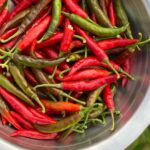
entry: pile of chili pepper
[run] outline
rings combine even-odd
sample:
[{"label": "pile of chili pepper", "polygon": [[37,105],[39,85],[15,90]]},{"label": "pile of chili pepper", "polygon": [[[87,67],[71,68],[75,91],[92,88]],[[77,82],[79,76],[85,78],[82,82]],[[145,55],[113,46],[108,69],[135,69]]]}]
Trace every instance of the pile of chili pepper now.
[{"label": "pile of chili pepper", "polygon": [[0,112],[3,125],[10,124],[16,131],[10,134],[14,137],[21,136],[36,139],[48,140],[57,139],[64,139],[69,135],[75,133],[83,134],[89,126],[100,124],[104,125],[109,122],[111,116],[112,122],[111,131],[115,130],[115,121],[119,116],[116,100],[117,91],[120,87],[124,88],[129,80],[136,80],[131,73],[132,60],[135,52],[141,49],[141,47],[150,42],[150,38],[143,40],[141,32],[138,37],[134,38],[130,25],[129,20],[121,0],[29,0],[14,0],[14,8],[11,9],[10,0],[2,0],[0,3],[0,93]]}]

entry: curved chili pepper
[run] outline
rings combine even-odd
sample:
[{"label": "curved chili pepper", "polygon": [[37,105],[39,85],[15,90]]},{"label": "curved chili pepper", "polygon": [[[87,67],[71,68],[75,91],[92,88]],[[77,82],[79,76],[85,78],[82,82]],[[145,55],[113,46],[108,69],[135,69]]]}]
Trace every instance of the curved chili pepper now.
[{"label": "curved chili pepper", "polygon": [[77,112],[81,110],[82,108],[83,107],[79,104],[74,104],[70,102],[61,102],[63,101],[58,102],[54,102],[46,100],[41,100],[41,101],[45,107],[47,109],[53,111],[60,112],[64,111],[69,112]]},{"label": "curved chili pepper", "polygon": [[61,132],[75,125],[80,121],[81,121],[81,120],[84,116],[82,112],[77,112],[79,113],[74,113],[74,114],[59,121],[53,125],[48,125],[44,126],[36,125],[35,123],[34,127],[39,131],[43,133],[56,133]]},{"label": "curved chili pepper", "polygon": [[73,0],[71,0],[67,1],[69,0],[63,0],[68,9],[73,13],[79,15],[79,16],[84,18],[87,19],[88,17],[87,13],[78,6]]},{"label": "curved chili pepper", "polygon": [[45,59],[35,58],[23,55],[17,54],[10,54],[10,58],[16,62],[17,62],[26,66],[36,68],[40,68],[38,69],[44,68],[50,66],[54,66],[59,64],[65,61],[68,56],[67,55],[62,57],[58,57],[60,58],[49,60],[51,59]]},{"label": "curved chili pepper", "polygon": [[3,27],[0,29],[0,33],[2,34],[8,29],[12,27],[14,27],[18,25],[23,19],[30,11],[30,8],[29,8],[25,10],[24,10],[19,13],[13,18],[5,23]]},{"label": "curved chili pepper", "polygon": [[78,91],[76,92],[85,91],[89,91],[97,89],[97,88],[106,84],[109,84],[113,82],[117,81],[118,78],[117,75],[109,75],[111,76],[102,77],[104,78],[100,78],[93,80],[87,81],[83,81],[67,82],[63,82],[59,84],[44,84],[38,85],[34,88],[44,87],[48,87],[57,88],[65,90]]},{"label": "curved chili pepper", "polygon": [[[126,13],[123,7],[122,1],[120,0],[115,0],[114,3],[114,5],[116,13],[117,19],[119,26],[125,25],[125,24],[129,23],[129,21]],[[128,26],[126,32],[127,37],[131,38],[132,39],[133,38],[132,33],[130,26]]]},{"label": "curved chili pepper", "polygon": [[127,38],[121,39],[116,39],[118,38],[114,39],[110,39],[104,40],[97,42],[97,43],[101,49],[106,50],[115,48],[119,47],[123,47],[135,44],[139,42],[139,40],[137,39],[125,39]]},{"label": "curved chili pepper", "polygon": [[36,5],[32,7],[29,13],[28,15],[27,13],[27,15],[19,27],[17,32],[12,36],[7,39],[2,41],[3,42],[7,42],[16,37],[23,34],[35,19],[40,12],[52,1],[50,0],[40,0],[40,2],[36,4]]},{"label": "curved chili pepper", "polygon": [[53,0],[52,9],[52,19],[49,26],[47,31],[44,35],[40,41],[41,43],[42,40],[46,40],[53,35],[55,31],[56,31],[59,24],[61,14],[62,4],[61,0]]},{"label": "curved chili pepper", "polygon": [[30,99],[23,93],[18,89],[11,83],[10,82],[6,77],[1,74],[0,77],[0,86],[4,88],[8,91],[13,94],[19,98],[21,98],[19,99],[26,103],[32,106],[34,106],[34,103],[30,100],[32,99]]},{"label": "curved chili pepper", "polygon": [[108,11],[111,24],[113,25],[111,26],[116,26],[117,22],[116,14],[115,13],[113,0],[110,0],[108,10],[110,11]]},{"label": "curved chili pepper", "polygon": [[70,46],[69,51],[80,48],[81,48],[85,45],[79,40],[73,40]]},{"label": "curved chili pepper", "polygon": [[56,32],[53,36],[46,40],[38,44],[37,44],[36,48],[38,49],[43,48],[45,47],[54,45],[60,42],[62,39],[64,35],[64,33],[62,32]]},{"label": "curved chili pepper", "polygon": [[90,8],[92,9],[96,16],[97,20],[99,23],[101,25],[105,27],[111,27],[112,29],[112,26],[110,22],[108,17],[106,16],[102,10],[99,5],[98,0],[87,0],[87,2]]},{"label": "curved chili pepper", "polygon": [[73,38],[73,36],[75,32],[75,31],[71,25],[69,20],[67,19],[66,18],[65,24],[64,35],[60,45],[60,51],[64,52],[68,52],[69,49]]},{"label": "curved chili pepper", "polygon": [[33,28],[32,28],[29,30],[28,31],[21,41],[18,43],[17,48],[19,51],[23,51],[25,49],[36,39],[45,31],[49,24],[51,18],[48,16],[42,20],[38,25]]},{"label": "curved chili pepper", "polygon": [[106,105],[111,114],[112,120],[112,125],[111,129],[112,131],[115,129],[115,125],[114,121],[115,123],[114,117],[115,105],[113,99],[113,94],[111,90],[110,85],[107,85],[103,91],[103,98]]},{"label": "curved chili pepper", "polygon": [[106,86],[106,85],[103,86],[95,90],[90,92],[88,95],[87,99],[86,100],[86,104],[88,107],[93,105],[96,101],[98,97],[102,92],[103,90]]},{"label": "curved chili pepper", "polygon": [[125,31],[129,25],[130,24],[127,24],[119,28],[106,28],[96,25],[98,24],[93,24],[90,22],[82,18],[81,17],[74,14],[70,14],[65,12],[63,12],[64,15],[68,17],[70,21],[77,25],[81,28],[100,37],[114,37]]},{"label": "curved chili pepper", "polygon": [[114,73],[118,74],[117,75],[119,79],[119,75],[115,68],[112,66],[107,55],[97,44],[98,43],[95,43],[91,37],[84,31],[76,26],[75,27],[76,31],[82,36],[86,39],[86,43],[87,45],[95,55],[99,61],[101,61],[107,64],[114,72]]},{"label": "curved chili pepper", "polygon": [[69,75],[68,75],[62,78],[61,80],[64,81],[72,81],[81,80],[94,79],[107,76],[111,74],[108,72],[108,71],[100,69],[87,69],[82,71],[75,73],[77,74]]},{"label": "curved chili pepper", "polygon": [[33,127],[30,122],[29,122],[26,120],[21,116],[19,115],[21,114],[19,114],[14,111],[10,111],[10,113],[12,116],[13,117],[21,124],[25,127],[25,128],[30,130],[31,129],[32,131]]},{"label": "curved chili pepper", "polygon": [[37,131],[29,130],[20,130],[16,131],[10,135],[13,137],[20,136],[27,137],[32,139],[45,140],[51,140],[58,139],[58,137],[59,137],[57,133],[49,134],[44,134]]},{"label": "curved chili pepper", "polygon": [[0,114],[4,117],[5,117],[7,121],[11,123],[16,129],[23,129],[21,127],[17,122],[11,115],[9,109],[9,108],[5,102],[0,95]]},{"label": "curved chili pepper", "polygon": [[29,97],[34,99],[41,107],[43,112],[45,112],[45,108],[39,99],[37,95],[32,89],[31,87],[30,89],[30,84],[29,86],[26,80],[22,74],[22,73],[15,64],[10,63],[9,66],[10,71],[16,83],[24,93],[28,95]]},{"label": "curved chili pepper", "polygon": [[5,6],[3,10],[0,14],[0,27],[3,25],[8,18],[9,14],[9,2],[10,1],[6,0]]},{"label": "curved chili pepper", "polygon": [[27,120],[32,123],[39,124],[43,125],[46,124],[56,123],[57,122],[53,119],[50,120],[52,121],[48,120],[42,119],[35,116],[28,110],[26,106],[22,103],[15,97],[11,94],[7,92],[7,91],[0,87],[0,93],[2,96],[13,108],[15,110],[20,114]]}]

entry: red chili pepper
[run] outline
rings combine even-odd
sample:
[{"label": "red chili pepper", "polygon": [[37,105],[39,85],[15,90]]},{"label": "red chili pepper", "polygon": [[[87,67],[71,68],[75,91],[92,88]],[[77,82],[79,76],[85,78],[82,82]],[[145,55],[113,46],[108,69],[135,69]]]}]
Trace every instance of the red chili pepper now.
[{"label": "red chili pepper", "polygon": [[94,79],[107,76],[111,74],[108,72],[108,71],[100,69],[85,69],[87,70],[83,70],[79,72],[78,72],[75,74],[66,76],[62,78],[62,81],[74,81],[81,80]]},{"label": "red chili pepper", "polygon": [[32,126],[31,123],[26,120],[21,116],[19,116],[21,115],[13,111],[11,111],[10,114],[21,124],[26,128],[24,129],[29,129],[30,130],[34,128]]},{"label": "red chili pepper", "polygon": [[23,10],[27,8],[33,4],[33,1],[32,0],[28,1],[30,0],[23,0],[19,3],[18,4],[14,9],[9,16],[9,20],[13,18],[16,14]]},{"label": "red chili pepper", "polygon": [[79,7],[79,5],[78,5],[72,0],[64,0],[65,5],[66,5],[70,12],[71,11],[73,13],[78,15],[84,18],[88,18],[88,16],[86,12]]},{"label": "red chili pepper", "polygon": [[113,98],[113,93],[112,93],[110,85],[108,85],[104,88],[103,93],[103,97],[105,104],[110,112],[112,117],[112,126],[111,130],[114,130],[115,126],[114,121],[114,114],[115,106]]},{"label": "red chili pepper", "polygon": [[[130,59],[126,59],[126,60],[122,65],[123,70],[127,72],[128,73],[130,73],[131,69],[131,60]],[[123,78],[121,83],[122,87],[125,87],[128,81],[128,78],[125,77]]]},{"label": "red chili pepper", "polygon": [[17,30],[19,28],[13,28],[11,29],[10,29],[0,36],[0,40],[4,40],[8,38],[14,34]]},{"label": "red chili pepper", "polygon": [[56,32],[54,35],[47,40],[44,41],[37,45],[37,49],[39,49],[45,47],[54,45],[58,43],[62,40],[64,33],[62,32]]},{"label": "red chili pepper", "polygon": [[41,133],[37,131],[27,130],[20,130],[18,131],[17,131],[11,134],[12,137],[19,136],[27,137],[33,139],[45,140],[49,140],[58,139],[58,137],[59,137],[57,133],[47,134]]},{"label": "red chili pepper", "polygon": [[74,49],[82,48],[84,45],[80,40],[73,40],[70,46],[69,51],[73,50]]},{"label": "red chili pepper", "polygon": [[62,111],[71,112],[77,112],[81,110],[82,108],[83,107],[79,104],[75,104],[70,102],[62,102],[64,101],[54,102],[46,100],[41,100],[41,101],[45,107],[47,109],[51,111],[62,112]]},{"label": "red chili pepper", "polygon": [[68,21],[70,20],[66,18],[65,23],[64,35],[60,45],[60,51],[64,52],[68,52],[69,49],[73,38],[73,36],[75,32],[75,31],[71,25],[70,21]]},{"label": "red chili pepper", "polygon": [[39,24],[33,28],[32,28],[29,30],[28,31],[24,37],[20,42],[17,47],[18,49],[22,51],[23,50],[26,48],[36,39],[46,30],[50,22],[51,18],[52,17],[48,16],[47,17],[43,19],[40,23],[41,24]]},{"label": "red chili pepper", "polygon": [[5,6],[3,10],[0,14],[0,27],[5,23],[8,18],[9,14],[9,5],[8,0],[7,0]]},{"label": "red chili pepper", "polygon": [[7,123],[7,119],[6,121],[5,117],[1,116],[2,125],[5,126]]},{"label": "red chili pepper", "polygon": [[121,39],[115,38],[117,39],[109,39],[100,41],[97,43],[101,49],[106,50],[107,50],[119,47],[123,47],[135,44],[136,43],[140,41],[137,39]]},{"label": "red chili pepper", "polygon": [[109,3],[108,10],[110,21],[112,25],[112,26],[116,26],[117,22],[117,20],[114,8],[113,0],[110,0]]},{"label": "red chili pepper", "polygon": [[27,68],[25,68],[24,71],[25,78],[26,78],[28,82],[34,86],[38,84],[38,82],[34,76],[33,76],[32,72],[29,72],[31,71]]},{"label": "red chili pepper", "polygon": [[86,43],[87,45],[95,55],[99,61],[101,61],[105,63],[109,66],[110,66],[111,69],[117,74],[118,78],[120,77],[119,74],[111,64],[107,55],[104,51],[104,50],[100,48],[98,44],[95,42],[94,41],[86,32],[75,25],[74,24],[75,30],[76,28],[77,33],[84,37],[86,39]]},{"label": "red chili pepper", "polygon": [[27,108],[24,104],[20,102],[17,98],[8,92],[4,89],[0,87],[0,93],[5,99],[13,108],[15,110],[19,113],[27,120],[32,123],[39,124],[47,124],[56,123],[56,122],[53,118],[51,121],[42,119],[34,116],[33,115]]}]

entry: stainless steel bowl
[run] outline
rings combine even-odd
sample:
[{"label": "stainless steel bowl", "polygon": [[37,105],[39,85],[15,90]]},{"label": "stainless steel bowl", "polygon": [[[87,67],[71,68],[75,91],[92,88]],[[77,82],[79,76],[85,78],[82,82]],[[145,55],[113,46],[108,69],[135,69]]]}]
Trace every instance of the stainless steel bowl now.
[{"label": "stainless steel bowl", "polygon": [[[1,135],[0,144],[2,149],[12,150],[19,149],[23,149],[23,148],[40,150],[57,149],[65,150],[66,148],[71,150],[84,149],[96,150],[97,149],[108,150],[112,150],[112,146],[114,150],[119,150],[124,149],[136,139],[150,123],[150,90],[149,84],[150,82],[150,62],[149,57],[150,59],[150,54],[149,50],[150,44],[142,48],[142,51],[135,54],[132,61],[132,72],[136,77],[137,81],[129,81],[128,85],[127,85],[126,89],[120,89],[118,96],[118,106],[122,113],[122,117],[117,120],[117,128],[115,132],[111,133],[108,129],[110,126],[110,120],[108,120],[108,125],[105,127],[99,126],[95,126],[88,129],[86,133],[82,135],[76,135],[71,143],[67,145],[67,143],[72,137],[68,138],[65,143],[59,143],[55,141],[42,141],[29,139],[20,137],[18,138],[12,138],[8,135],[14,130],[8,127],[3,127],[0,123],[0,137]],[[143,36],[147,38],[150,34],[150,0],[124,0],[124,3],[131,20],[133,29],[136,37],[139,31],[143,32]]]}]

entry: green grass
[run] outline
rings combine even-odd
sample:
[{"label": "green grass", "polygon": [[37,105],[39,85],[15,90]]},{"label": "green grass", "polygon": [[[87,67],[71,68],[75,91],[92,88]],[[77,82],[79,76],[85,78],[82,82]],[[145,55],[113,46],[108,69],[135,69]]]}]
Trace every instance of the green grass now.
[{"label": "green grass", "polygon": [[132,144],[131,143],[131,147],[130,145],[126,150],[150,150],[150,127],[148,127],[140,137]]}]

